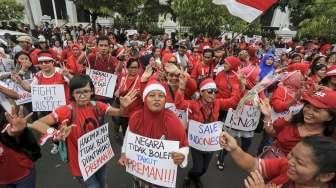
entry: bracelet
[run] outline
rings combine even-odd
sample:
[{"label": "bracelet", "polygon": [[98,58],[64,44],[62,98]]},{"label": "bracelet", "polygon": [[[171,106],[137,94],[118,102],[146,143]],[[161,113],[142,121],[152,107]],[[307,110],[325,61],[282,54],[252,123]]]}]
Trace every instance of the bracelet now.
[{"label": "bracelet", "polygon": [[263,121],[265,126],[266,123],[266,127],[270,127],[273,123],[272,121],[264,121],[266,120]]}]

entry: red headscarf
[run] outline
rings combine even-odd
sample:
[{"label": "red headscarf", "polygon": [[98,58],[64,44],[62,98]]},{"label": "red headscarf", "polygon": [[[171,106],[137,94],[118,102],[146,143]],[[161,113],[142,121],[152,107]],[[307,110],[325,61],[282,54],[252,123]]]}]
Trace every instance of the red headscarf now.
[{"label": "red headscarf", "polygon": [[[161,111],[157,113],[150,111],[145,101],[143,108],[136,111],[130,116],[129,123],[129,130],[134,133],[143,136],[156,139],[160,139],[164,135],[166,140],[173,140],[180,141],[180,147],[187,146],[187,138],[185,133],[184,128],[181,122],[172,111],[166,109],[162,109]],[[146,96],[145,99],[146,102]]]},{"label": "red headscarf", "polygon": [[288,76],[286,76],[279,84],[279,86],[281,86],[285,89],[286,93],[286,95],[288,95],[294,98],[297,94],[301,94],[301,81],[303,80],[303,76],[300,71],[297,70],[289,73],[288,72]]}]

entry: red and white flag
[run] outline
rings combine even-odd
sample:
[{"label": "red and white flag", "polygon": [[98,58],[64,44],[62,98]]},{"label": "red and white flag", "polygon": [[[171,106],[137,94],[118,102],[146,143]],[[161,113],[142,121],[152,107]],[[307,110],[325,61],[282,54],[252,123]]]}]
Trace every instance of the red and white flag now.
[{"label": "red and white flag", "polygon": [[279,0],[213,0],[212,2],[217,5],[225,5],[228,9],[231,14],[240,18],[250,23],[254,20],[260,15],[268,9]]}]

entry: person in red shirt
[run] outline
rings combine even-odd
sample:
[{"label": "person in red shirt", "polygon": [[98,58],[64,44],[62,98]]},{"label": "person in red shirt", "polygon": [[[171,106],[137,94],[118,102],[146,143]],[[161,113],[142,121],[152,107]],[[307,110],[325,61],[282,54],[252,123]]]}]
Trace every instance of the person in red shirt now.
[{"label": "person in red shirt", "polygon": [[[215,98],[217,90],[217,86],[213,79],[209,78],[202,81],[200,85],[200,100],[184,100],[184,91],[186,87],[186,83],[189,75],[183,74],[180,78],[179,89],[176,93],[175,104],[177,109],[181,109],[186,110],[187,108],[190,113],[188,118],[202,123],[209,123],[213,122],[218,121],[219,115],[219,110],[227,110],[235,106],[238,102],[228,99],[219,99]],[[193,166],[188,173],[188,177],[185,178],[184,185],[186,187],[190,186],[192,182],[198,187],[202,187],[203,185],[200,179],[206,172],[210,163],[213,153],[214,152],[207,152],[198,150],[194,148],[190,148],[191,153],[193,162]]]},{"label": "person in red shirt", "polygon": [[275,112],[280,113],[288,110],[290,106],[291,106],[298,103],[301,97],[302,92],[301,89],[303,84],[304,78],[301,73],[300,71],[294,71],[289,73],[288,72],[288,76],[282,80],[274,91],[270,100],[270,103],[272,107]]},{"label": "person in red shirt", "polygon": [[67,59],[66,66],[68,70],[69,70],[71,74],[76,75],[85,74],[85,70],[88,65],[88,61],[86,55],[81,49],[79,45],[75,44],[71,47],[72,49],[72,53]]},{"label": "person in red shirt", "polygon": [[112,73],[112,74],[115,73],[116,68],[118,64],[118,59],[110,54],[110,45],[109,38],[105,36],[102,36],[98,38],[98,46],[97,44],[98,50],[96,53],[93,53],[89,54],[88,58],[91,70],[92,69],[93,69],[105,72]]},{"label": "person in red shirt", "polygon": [[234,162],[241,168],[251,173],[250,177],[249,177],[244,180],[244,184],[246,188],[259,187],[279,187],[279,186],[288,188],[303,187],[330,188],[335,186],[332,181],[335,177],[336,165],[336,142],[330,138],[319,136],[309,136],[302,139],[290,152],[287,157],[272,159],[260,159],[256,158],[242,150],[238,145],[236,140],[226,132],[224,132],[220,139],[221,146],[229,152]]},{"label": "person in red shirt", "polygon": [[291,117],[279,118],[273,122],[271,118],[271,107],[267,98],[261,100],[260,107],[261,110],[264,115],[264,128],[266,132],[273,136],[275,140],[271,147],[265,148],[263,153],[261,154],[261,158],[273,158],[286,156],[297,143],[303,138],[312,135],[320,135],[331,136],[334,132],[334,126],[336,122],[336,116],[335,112],[336,106],[336,92],[328,88],[321,88],[311,92],[304,93],[303,96],[304,108],[299,112]]},{"label": "person in red shirt", "polygon": [[[84,187],[96,186],[97,187],[104,187],[106,178],[106,166],[101,167],[97,172],[84,182],[82,176],[79,166],[78,157],[78,139],[83,135],[99,127],[100,126],[99,117],[106,115],[111,116],[121,116],[123,113],[123,108],[134,102],[137,91],[130,92],[125,97],[121,97],[121,109],[112,107],[107,104],[102,102],[94,101],[94,87],[92,81],[88,75],[82,75],[78,76],[75,76],[71,79],[70,84],[71,101],[69,105],[60,106],[51,113],[34,122],[31,128],[45,136],[58,134],[56,129],[64,130],[62,129],[69,129],[64,131],[68,134],[65,140],[67,149],[67,153],[68,163],[72,176],[76,177],[80,184]],[[75,117],[71,116],[75,115]],[[73,122],[69,122],[73,120]]]},{"label": "person in red shirt", "polygon": [[197,80],[195,81],[199,84],[203,79],[207,78],[211,78],[213,77],[214,65],[213,57],[214,53],[212,49],[208,48],[205,48],[203,52],[203,56],[201,60],[194,64],[195,67],[193,69],[191,73],[191,78]]},{"label": "person in red shirt", "polygon": [[47,85],[54,84],[60,84],[64,85],[65,97],[68,101],[69,97],[69,90],[67,82],[72,78],[72,76],[69,72],[65,67],[66,66],[62,66],[62,68],[55,67],[56,62],[52,56],[52,54],[48,52],[43,52],[43,51],[38,54],[38,59],[39,63],[38,66],[41,70],[35,74],[37,75],[34,76],[32,84],[42,84],[40,85],[47,84]]},{"label": "person in red shirt", "polygon": [[[174,162],[174,164],[178,165],[183,168],[187,166],[189,149],[188,146],[187,136],[185,132],[184,127],[181,122],[171,110],[165,109],[166,97],[167,92],[163,86],[156,80],[151,80],[153,81],[149,81],[144,89],[142,98],[144,103],[143,107],[135,112],[130,116],[129,123],[129,131],[133,133],[138,134],[145,137],[156,139],[163,139],[170,140],[179,141],[179,150],[172,152],[171,158]],[[119,162],[122,166],[126,166],[129,162],[125,153],[126,149],[125,141],[122,149],[122,153]],[[141,187],[156,187],[151,184],[143,181],[139,179],[136,183]],[[126,133],[125,139],[127,139],[127,131]]]},{"label": "person in red shirt", "polygon": [[2,130],[0,134],[0,173],[1,171],[0,180],[0,187],[4,186],[7,187],[13,187],[36,188],[36,172],[34,164],[41,156],[41,151],[39,146],[34,136],[33,132],[26,128],[26,123],[29,118],[31,114],[23,118],[23,109],[21,106],[17,114],[17,109],[13,108],[11,114],[6,113],[6,117],[7,121],[4,121],[5,111],[2,107],[0,107],[1,115],[0,130]]}]

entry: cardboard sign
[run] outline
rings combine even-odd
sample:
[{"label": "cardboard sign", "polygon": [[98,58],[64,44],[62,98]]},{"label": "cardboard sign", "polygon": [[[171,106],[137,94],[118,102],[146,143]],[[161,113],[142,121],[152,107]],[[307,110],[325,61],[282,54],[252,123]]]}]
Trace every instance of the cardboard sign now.
[{"label": "cardboard sign", "polygon": [[[11,113],[12,105],[9,100],[5,95],[0,92],[0,105],[9,113]],[[2,87],[10,89],[7,83],[6,83],[2,81],[0,81],[0,86],[2,86]]]},{"label": "cardboard sign", "polygon": [[305,104],[295,104],[297,105],[290,106],[288,111],[286,111],[279,113],[275,112],[272,108],[272,112],[271,117],[272,121],[275,121],[276,119],[285,117],[291,113],[293,115],[294,115],[300,112],[304,105]]},{"label": "cardboard sign", "polygon": [[61,105],[65,105],[66,103],[64,89],[64,85],[60,84],[50,85],[34,85],[34,83],[31,87],[32,101],[32,105],[33,111],[52,111],[57,107]]},{"label": "cardboard sign", "polygon": [[226,127],[232,128],[237,130],[248,131],[252,131],[256,129],[258,125],[261,113],[258,107],[256,106],[244,105],[242,109],[240,110],[234,110],[230,108],[226,117],[225,124]]},{"label": "cardboard sign", "polygon": [[222,149],[219,143],[220,134],[222,133],[223,126],[223,122],[219,121],[205,124],[192,120],[189,121],[188,134],[188,140],[189,146],[202,151],[217,151]]},{"label": "cardboard sign", "polygon": [[176,109],[176,107],[174,103],[166,103],[165,106],[165,108],[170,110],[174,112],[180,121],[181,121],[185,128],[186,130],[188,123],[188,115],[186,110],[184,110]]},{"label": "cardboard sign", "polygon": [[78,157],[79,165],[84,181],[86,181],[90,177],[112,158],[113,158],[114,154],[109,138],[108,129],[108,124],[106,123],[98,128],[91,131],[85,134],[78,139]]},{"label": "cardboard sign", "polygon": [[141,136],[128,131],[126,134],[126,150],[127,163],[126,167],[126,171],[131,174],[146,181],[160,186],[167,187],[175,187],[176,185],[177,167],[174,163],[171,156],[172,152],[179,149],[179,141],[172,141],[156,139],[153,139]]},{"label": "cardboard sign", "polygon": [[113,98],[113,96],[116,84],[117,77],[115,74],[111,74],[109,73],[96,70],[87,68],[86,70],[86,74],[89,75],[93,82],[93,84],[95,88],[95,94],[97,95]]},{"label": "cardboard sign", "polygon": [[[25,90],[20,86],[17,85],[17,87],[15,87],[15,91],[18,93],[20,98],[15,101],[16,104],[19,105],[25,104],[30,102],[32,101],[32,97],[31,93]],[[32,79],[28,79],[30,80],[24,80],[27,82],[31,84],[32,83]]]}]

